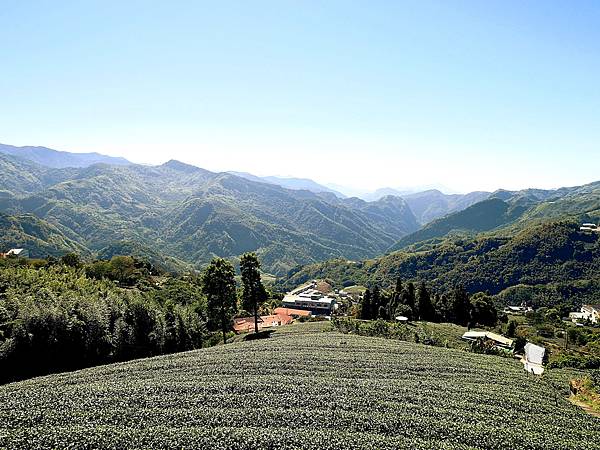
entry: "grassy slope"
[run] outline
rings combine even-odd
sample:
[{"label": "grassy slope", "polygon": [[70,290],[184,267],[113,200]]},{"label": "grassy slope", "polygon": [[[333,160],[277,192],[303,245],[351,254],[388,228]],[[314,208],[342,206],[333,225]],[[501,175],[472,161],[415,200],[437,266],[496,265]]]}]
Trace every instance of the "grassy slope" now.
[{"label": "grassy slope", "polygon": [[560,397],[548,383],[526,375],[517,361],[395,341],[321,331],[326,324],[305,324],[281,329],[269,340],[233,343],[225,346],[44,377],[0,387],[0,448],[66,448],[68,443],[74,448],[205,448],[251,449],[298,448],[324,449],[345,448],[396,449],[400,448],[587,449],[600,448],[600,423]]}]

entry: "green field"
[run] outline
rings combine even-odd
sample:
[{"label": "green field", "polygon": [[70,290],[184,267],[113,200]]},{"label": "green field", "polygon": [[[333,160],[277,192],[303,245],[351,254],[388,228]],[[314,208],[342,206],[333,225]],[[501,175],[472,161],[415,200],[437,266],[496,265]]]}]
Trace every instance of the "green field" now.
[{"label": "green field", "polygon": [[526,375],[518,361],[417,344],[331,332],[325,322],[284,327],[267,340],[234,343],[201,350],[66,373],[0,386],[0,448],[12,449],[47,448],[65,449],[106,448],[309,449],[565,449],[600,449],[600,422],[569,403],[557,387],[566,380],[550,371],[550,381]]}]

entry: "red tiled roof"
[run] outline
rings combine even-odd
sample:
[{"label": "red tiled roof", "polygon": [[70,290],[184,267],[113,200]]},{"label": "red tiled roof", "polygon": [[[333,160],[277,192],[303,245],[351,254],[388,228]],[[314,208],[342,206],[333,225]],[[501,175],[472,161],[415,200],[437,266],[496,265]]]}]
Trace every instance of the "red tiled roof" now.
[{"label": "red tiled roof", "polygon": [[[260,316],[258,322],[258,329],[267,328],[274,326],[279,326],[293,323],[293,319],[290,315],[278,313],[273,315],[265,316]],[[245,332],[254,330],[254,317],[234,318],[233,330],[237,332]]]},{"label": "red tiled roof", "polygon": [[312,312],[303,310],[289,308],[279,307],[274,309],[273,313],[276,314],[280,314],[292,316],[302,316],[307,317],[311,315],[311,313]]},{"label": "red tiled roof", "polygon": [[285,325],[289,324],[293,322],[293,318],[289,315],[283,314],[273,314],[275,315],[264,316],[260,316],[263,321],[264,327],[270,327],[274,322],[277,326],[281,325]]},{"label": "red tiled roof", "polygon": [[[234,323],[233,328],[235,332],[249,331],[254,329],[254,317],[244,317],[242,318],[238,318],[234,319]],[[260,317],[258,323],[259,330],[262,326]]]}]

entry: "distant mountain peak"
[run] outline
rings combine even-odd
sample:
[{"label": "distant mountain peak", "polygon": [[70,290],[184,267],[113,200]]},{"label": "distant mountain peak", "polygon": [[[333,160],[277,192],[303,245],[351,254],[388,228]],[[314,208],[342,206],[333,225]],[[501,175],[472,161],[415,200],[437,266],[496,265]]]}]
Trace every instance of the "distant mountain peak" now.
[{"label": "distant mountain peak", "polygon": [[159,166],[171,169],[177,171],[187,173],[191,173],[203,171],[204,170],[196,166],[192,165],[173,159],[172,159]]},{"label": "distant mountain peak", "polygon": [[329,193],[333,194],[338,198],[345,198],[345,195],[335,190],[307,178],[282,177],[272,176],[267,176],[261,177],[245,172],[235,172],[231,171],[229,173],[246,179],[252,181],[261,182],[280,186],[288,189],[297,190],[304,190],[316,193]]},{"label": "distant mountain peak", "polygon": [[100,154],[96,152],[86,153],[75,153],[56,150],[40,146],[26,146],[20,147],[4,144],[0,144],[0,153],[34,162],[43,166],[54,168],[65,168],[69,167],[82,168],[101,163],[113,165],[129,165],[131,162],[121,157],[114,157]]}]

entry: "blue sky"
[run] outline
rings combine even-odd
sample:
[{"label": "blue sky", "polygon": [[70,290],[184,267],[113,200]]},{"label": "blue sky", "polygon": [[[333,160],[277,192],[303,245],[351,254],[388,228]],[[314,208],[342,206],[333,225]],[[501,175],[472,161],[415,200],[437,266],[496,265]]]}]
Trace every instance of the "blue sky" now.
[{"label": "blue sky", "polygon": [[213,170],[240,170],[262,175],[298,176],[365,189],[443,184],[454,190],[571,186],[600,179],[600,2],[422,1],[171,1],[0,1],[0,142],[15,145],[42,145],[68,151],[93,151],[124,156],[136,162],[159,163],[175,158]]}]

